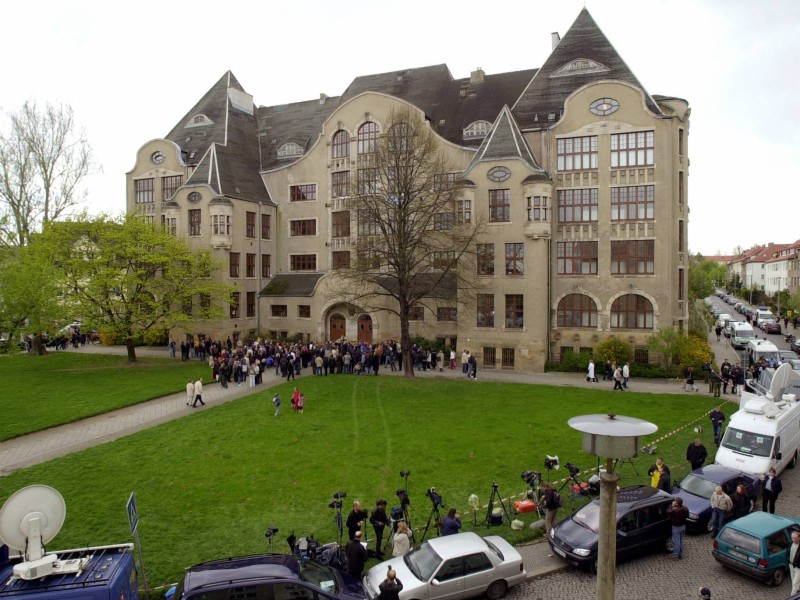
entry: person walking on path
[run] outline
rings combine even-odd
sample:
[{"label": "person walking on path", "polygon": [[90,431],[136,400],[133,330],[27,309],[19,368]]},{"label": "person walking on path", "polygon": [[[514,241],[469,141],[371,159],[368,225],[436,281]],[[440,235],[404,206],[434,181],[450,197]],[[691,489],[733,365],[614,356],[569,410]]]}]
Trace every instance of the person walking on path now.
[{"label": "person walking on path", "polygon": [[623,384],[623,378],[622,371],[621,367],[617,366],[613,373],[613,377],[614,385],[613,390],[617,390],[624,391]]},{"label": "person walking on path", "polygon": [[198,378],[193,387],[194,399],[192,407],[196,407],[198,402],[204,407],[205,403],[202,399],[202,393],[203,389],[202,382],[202,378]]},{"label": "person walking on path", "polygon": [[666,511],[670,518],[672,527],[673,552],[671,556],[675,559],[682,559],[683,547],[683,540],[686,528],[686,522],[689,515],[688,509],[683,506],[683,499],[677,496],[673,501],[671,506]]},{"label": "person walking on path", "polygon": [[191,405],[194,398],[194,384],[190,379],[186,386],[186,392],[187,398],[186,405]]},{"label": "person walking on path", "polygon": [[702,467],[707,457],[707,450],[698,437],[688,446],[686,453],[686,459],[691,465],[693,471]]},{"label": "person walking on path", "polygon": [[733,501],[723,490],[722,486],[716,486],[715,490],[712,494],[710,501],[712,510],[711,519],[711,538],[715,537],[724,525],[726,515],[733,507]]},{"label": "person walking on path", "polygon": [[792,543],[790,547],[789,556],[789,563],[791,578],[791,594],[795,594],[800,593],[800,532],[796,531],[792,531],[791,536]]},{"label": "person walking on path", "polygon": [[586,381],[591,382],[597,382],[595,371],[595,366],[593,360],[590,359],[587,370],[587,376]]},{"label": "person walking on path", "polygon": [[623,383],[623,388],[628,389],[628,383],[630,374],[630,370],[629,363],[625,362],[622,369]]},{"label": "person walking on path", "polygon": [[273,404],[275,405],[276,409],[274,416],[279,416],[280,412],[281,404],[281,400],[278,395],[277,392],[273,399]]},{"label": "person walking on path", "polygon": [[769,469],[769,471],[763,482],[762,495],[762,511],[774,514],[775,512],[775,504],[778,497],[782,490],[782,485],[781,481],[777,476],[775,468],[774,467]]}]

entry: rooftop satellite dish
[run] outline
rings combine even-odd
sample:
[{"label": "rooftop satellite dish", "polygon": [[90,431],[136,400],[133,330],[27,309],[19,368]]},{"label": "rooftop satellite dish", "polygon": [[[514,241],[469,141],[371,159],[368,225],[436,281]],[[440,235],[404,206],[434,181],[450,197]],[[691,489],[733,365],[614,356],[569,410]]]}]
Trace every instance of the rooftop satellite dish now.
[{"label": "rooftop satellite dish", "polygon": [[23,579],[35,579],[52,573],[54,569],[53,565],[58,559],[57,554],[45,554],[44,545],[50,542],[60,530],[64,522],[66,514],[66,505],[60,493],[52,487],[44,485],[32,485],[19,490],[8,499],[0,510],[0,538],[6,545],[22,554],[26,561],[14,566],[14,575]]},{"label": "rooftop satellite dish", "polygon": [[776,404],[768,402],[763,405],[763,411],[764,415],[768,418],[775,418],[779,414],[780,410]]}]

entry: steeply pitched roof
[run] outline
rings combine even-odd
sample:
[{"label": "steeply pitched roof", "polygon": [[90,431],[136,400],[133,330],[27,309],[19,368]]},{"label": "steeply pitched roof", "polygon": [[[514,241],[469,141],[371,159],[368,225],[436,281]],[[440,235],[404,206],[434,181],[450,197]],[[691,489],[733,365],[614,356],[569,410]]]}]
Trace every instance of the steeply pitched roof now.
[{"label": "steeply pitched roof", "polygon": [[523,129],[546,127],[560,119],[566,98],[582,86],[599,80],[616,80],[626,82],[644,91],[648,108],[659,116],[661,111],[597,25],[587,9],[583,8],[573,24],[532,79],[512,108],[514,114]]},{"label": "steeply pitched roof", "polygon": [[261,291],[259,296],[294,297],[311,297],[319,279],[324,275],[313,273],[282,273],[275,275],[269,283]]},{"label": "steeply pitched roof", "polygon": [[476,164],[484,161],[513,160],[521,160],[534,170],[544,172],[539,166],[527,142],[520,131],[514,118],[506,104],[501,110],[490,131],[470,164],[463,173],[467,175]]}]

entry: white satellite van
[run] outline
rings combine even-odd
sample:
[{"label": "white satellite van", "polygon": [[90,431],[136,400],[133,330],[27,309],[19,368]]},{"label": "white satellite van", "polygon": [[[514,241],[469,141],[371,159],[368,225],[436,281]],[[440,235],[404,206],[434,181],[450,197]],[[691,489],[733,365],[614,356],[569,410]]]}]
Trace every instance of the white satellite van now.
[{"label": "white satellite van", "polygon": [[739,410],[731,416],[715,457],[716,464],[756,475],[764,474],[773,466],[779,474],[786,467],[792,468],[797,464],[800,445],[800,404],[797,400],[800,389],[800,373],[793,370],[788,363],[775,370],[768,369],[763,373],[761,383],[750,382],[754,392],[746,391],[742,393]]},{"label": "white satellite van", "polygon": [[741,322],[737,322],[735,325],[730,337],[732,345],[734,349],[744,349],[750,341],[754,340],[755,338],[753,327],[749,323]]},{"label": "white satellite van", "polygon": [[775,344],[767,340],[757,339],[753,339],[748,342],[746,347],[747,365],[759,362],[760,358],[764,358],[768,366],[776,366],[780,364],[780,357],[778,349]]}]

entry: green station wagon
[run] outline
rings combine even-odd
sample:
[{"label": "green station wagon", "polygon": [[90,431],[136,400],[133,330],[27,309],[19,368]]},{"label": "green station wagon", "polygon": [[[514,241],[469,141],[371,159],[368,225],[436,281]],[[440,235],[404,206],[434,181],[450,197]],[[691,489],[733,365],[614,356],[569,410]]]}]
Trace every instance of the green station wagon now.
[{"label": "green station wagon", "polygon": [[712,553],[715,559],[724,566],[774,586],[780,585],[788,570],[791,533],[794,529],[800,530],[800,519],[761,512],[754,512],[726,524],[714,540]]}]

